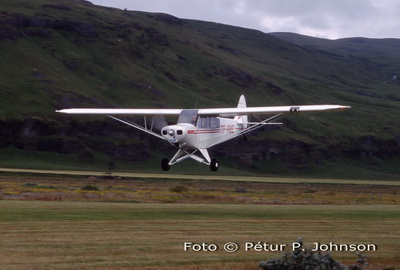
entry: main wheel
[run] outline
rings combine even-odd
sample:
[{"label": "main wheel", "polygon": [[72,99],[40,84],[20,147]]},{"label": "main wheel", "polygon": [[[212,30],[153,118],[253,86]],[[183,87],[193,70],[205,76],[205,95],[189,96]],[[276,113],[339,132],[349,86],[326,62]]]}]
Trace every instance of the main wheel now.
[{"label": "main wheel", "polygon": [[163,159],[162,159],[161,163],[161,167],[164,171],[168,171],[170,169],[169,160],[170,159],[165,158]]},{"label": "main wheel", "polygon": [[211,172],[212,171],[217,171],[219,167],[219,163],[216,159],[212,159],[210,165]]}]

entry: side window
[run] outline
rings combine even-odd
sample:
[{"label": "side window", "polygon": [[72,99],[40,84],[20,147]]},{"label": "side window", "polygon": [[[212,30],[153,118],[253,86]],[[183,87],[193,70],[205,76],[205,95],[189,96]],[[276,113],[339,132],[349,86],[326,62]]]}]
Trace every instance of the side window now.
[{"label": "side window", "polygon": [[199,126],[197,127],[202,128],[207,128],[206,119],[206,117],[201,117],[199,122]]},{"label": "side window", "polygon": [[214,129],[219,128],[220,126],[220,122],[219,118],[215,117],[211,117],[211,128]]},{"label": "side window", "polygon": [[198,128],[208,129],[212,129],[219,128],[220,124],[220,120],[217,117],[201,116],[199,121],[198,124]]}]

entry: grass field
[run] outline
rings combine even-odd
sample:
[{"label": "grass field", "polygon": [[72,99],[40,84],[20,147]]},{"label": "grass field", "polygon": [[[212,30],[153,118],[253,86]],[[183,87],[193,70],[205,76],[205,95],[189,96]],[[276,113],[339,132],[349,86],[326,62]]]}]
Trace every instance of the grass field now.
[{"label": "grass field", "polygon": [[[400,265],[399,223],[400,219],[400,210],[398,206],[317,206],[269,205],[265,206],[245,205],[199,205],[163,204],[100,203],[24,201],[0,201],[2,244],[0,250],[2,261],[2,269],[142,269],[240,269],[256,269],[259,261],[268,258],[280,256],[280,252],[244,251],[244,242],[262,242],[278,244],[289,244],[301,236],[309,246],[313,242],[357,243],[372,244],[379,246],[377,251],[364,253],[369,257],[371,267],[396,265]],[[215,252],[183,251],[184,242],[205,243],[214,243],[220,246],[231,241],[238,243],[242,248],[236,253],[227,253],[221,249]],[[356,256],[354,252],[335,252],[333,256],[342,262],[355,262]]]},{"label": "grass field", "polygon": [[[181,174],[167,173],[123,172],[115,172],[116,177],[117,176],[132,178],[157,179],[181,179],[204,180],[213,180],[249,182],[262,182],[285,183],[309,183],[338,184],[350,184],[373,185],[381,185],[400,186],[400,182],[399,179],[395,178],[391,180],[368,180],[340,179],[318,178],[292,177],[274,177],[268,176],[264,177],[260,176],[232,175],[214,174],[207,175],[203,174]],[[54,175],[92,176],[104,176],[106,172],[94,171],[61,170],[49,170],[29,169],[7,168],[0,168],[0,172],[7,173],[33,174]]]},{"label": "grass field", "polygon": [[[50,175],[3,172],[0,176],[0,227],[1,235],[0,256],[2,260],[0,269],[215,269],[258,269],[259,261],[274,257],[280,257],[281,251],[268,251],[245,250],[246,243],[288,244],[283,251],[291,251],[291,245],[298,237],[302,237],[306,246],[313,247],[315,242],[345,244],[375,244],[378,250],[366,252],[370,265],[368,269],[398,269],[400,265],[400,199],[398,195],[400,187],[395,185],[340,184],[336,183],[325,184],[308,182],[268,182],[201,179],[136,177],[122,179],[103,179],[92,176]],[[192,250],[184,251],[184,242],[216,244],[220,248],[214,252],[196,252]],[[343,264],[355,263],[357,257],[354,251],[335,251],[332,256]],[[226,242],[234,242],[240,245],[239,251],[232,253],[224,252],[223,247]],[[97,190],[84,190],[89,185]]]}]

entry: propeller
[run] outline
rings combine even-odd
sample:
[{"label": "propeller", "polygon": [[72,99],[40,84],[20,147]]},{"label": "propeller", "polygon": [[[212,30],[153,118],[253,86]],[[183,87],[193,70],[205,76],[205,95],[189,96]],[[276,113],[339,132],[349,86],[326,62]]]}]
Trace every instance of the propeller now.
[{"label": "propeller", "polygon": [[168,123],[163,115],[155,115],[153,118],[153,128],[158,131],[159,131],[163,130],[161,129],[168,125]]}]

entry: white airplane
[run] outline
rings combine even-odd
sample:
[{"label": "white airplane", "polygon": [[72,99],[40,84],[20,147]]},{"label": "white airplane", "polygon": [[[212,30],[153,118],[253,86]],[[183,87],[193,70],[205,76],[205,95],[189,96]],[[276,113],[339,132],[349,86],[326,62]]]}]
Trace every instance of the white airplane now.
[{"label": "white airplane", "polygon": [[[255,130],[266,125],[270,125],[283,124],[274,121],[284,113],[312,112],[321,111],[334,111],[352,108],[350,106],[334,105],[313,105],[262,107],[247,107],[244,95],[242,95],[236,108],[183,109],[102,109],[78,108],[57,110],[58,113],[75,114],[83,114],[106,115],[113,119],[145,132],[168,142],[179,149],[177,153],[170,160],[166,158],[161,161],[161,166],[163,170],[168,171],[171,166],[189,158],[204,164],[209,165],[212,171],[217,171],[219,167],[219,162],[215,159],[211,159],[207,149],[211,147],[247,133]],[[163,127],[160,134],[154,131],[154,118],[161,115],[180,115],[177,124]],[[115,115],[125,115],[144,116],[144,126],[140,125],[114,116]],[[248,117],[257,115],[274,115],[258,122],[250,122]],[[153,120],[148,124],[146,120],[146,116],[153,116]]]}]

